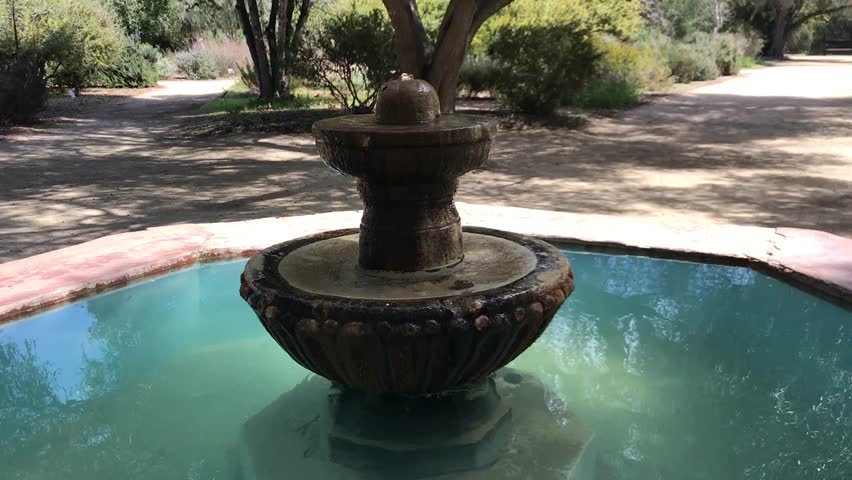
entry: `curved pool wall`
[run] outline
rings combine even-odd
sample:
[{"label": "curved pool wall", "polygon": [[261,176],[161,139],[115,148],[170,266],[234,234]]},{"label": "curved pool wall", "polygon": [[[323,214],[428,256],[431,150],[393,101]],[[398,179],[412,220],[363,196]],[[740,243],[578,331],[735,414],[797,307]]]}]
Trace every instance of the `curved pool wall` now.
[{"label": "curved pool wall", "polygon": [[[832,479],[852,478],[852,445],[847,438],[852,418],[852,313],[750,269],[568,251],[579,286],[542,338],[511,366],[537,376],[550,391],[546,405],[566,426],[579,421],[595,434],[595,478],[648,480],[725,478]],[[311,376],[277,346],[237,294],[238,279],[244,261],[197,266],[149,280],[0,327],[0,479],[188,479],[227,478],[239,469],[239,435],[244,422]],[[328,478],[321,461],[300,478]],[[534,464],[535,455],[517,460]],[[358,478],[382,478],[379,472]],[[509,472],[520,465],[502,465]]]},{"label": "curved pool wall", "polygon": [[[559,244],[615,252],[749,267],[783,280],[838,304],[852,308],[852,239],[812,230],[721,225],[694,225],[672,224],[622,216],[588,215],[518,208],[456,203],[466,225],[505,230],[547,239]],[[107,236],[93,241],[0,265],[0,324],[154,275],[209,261],[247,257],[273,244],[312,234],[357,226],[361,215],[357,210],[303,216],[262,219],[230,223],[173,225]]]}]

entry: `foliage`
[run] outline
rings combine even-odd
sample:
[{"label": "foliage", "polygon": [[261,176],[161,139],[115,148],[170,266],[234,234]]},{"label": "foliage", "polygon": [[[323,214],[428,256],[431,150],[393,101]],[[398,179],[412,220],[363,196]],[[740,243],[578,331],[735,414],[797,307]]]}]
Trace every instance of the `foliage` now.
[{"label": "foliage", "polygon": [[591,33],[606,33],[622,39],[632,38],[640,32],[643,25],[641,3],[637,0],[514,0],[511,4],[486,22],[472,43],[471,49],[472,55],[480,55],[489,50],[493,50],[491,46],[494,36],[499,30],[509,27],[518,27],[542,25],[581,25]]},{"label": "foliage", "polygon": [[173,57],[170,55],[161,55],[157,60],[155,65],[159,78],[164,79],[169,79],[174,78],[177,74],[178,70]]},{"label": "foliage", "polygon": [[479,93],[493,90],[498,83],[501,71],[497,64],[492,60],[486,57],[469,57],[462,67],[460,72],[459,85],[467,93],[468,97],[472,97]]},{"label": "foliage", "polygon": [[700,52],[704,52],[711,54],[716,63],[719,72],[723,75],[732,75],[738,73],[742,66],[743,59],[746,55],[747,41],[744,37],[734,34],[714,34],[698,33],[693,36],[691,43],[695,45],[695,49]]},{"label": "foliage", "polygon": [[[368,14],[375,10],[380,11],[387,19],[387,13],[383,0],[328,0],[323,8],[319,8],[317,13],[314,17],[320,23],[324,22],[328,17],[339,15],[348,11],[354,10],[362,14]],[[450,0],[417,0],[416,4],[425,31],[430,41],[435,42],[439,29]]]},{"label": "foliage", "polygon": [[659,29],[676,38],[685,38],[699,32],[714,33],[721,31],[729,25],[731,20],[731,0],[645,0],[646,15],[651,19],[650,27]]},{"label": "foliage", "polygon": [[[245,42],[228,37],[206,36],[208,37],[196,40],[190,48],[175,54],[176,68],[190,79],[209,79],[227,75],[231,72],[235,73],[245,64],[250,62],[248,48]],[[257,86],[256,70],[251,66],[251,74],[256,75],[253,84]]]},{"label": "foliage", "polygon": [[637,45],[647,48],[653,56],[665,59],[676,81],[684,82],[711,80],[723,75],[736,74],[744,65],[747,58],[754,59],[748,53],[754,49],[759,48],[760,41],[741,33],[724,33],[720,34],[698,33],[691,35],[688,41],[673,40],[659,32],[650,31],[643,34],[638,41]]},{"label": "foliage", "polygon": [[792,34],[787,46],[787,51],[791,53],[800,53],[823,54],[824,40],[828,39],[843,38],[850,38],[852,35],[852,10],[845,12],[840,12],[827,18],[816,18],[807,22],[797,31]]},{"label": "foliage", "polygon": [[770,57],[778,58],[783,57],[786,49],[786,44],[794,33],[811,21],[829,21],[833,15],[844,15],[852,10],[852,3],[848,0],[731,0],[734,18],[741,26],[755,30],[761,33],[766,43],[763,53]]},{"label": "foliage", "polygon": [[742,63],[742,67],[745,68],[753,68],[761,66],[761,64],[758,60],[753,57],[749,56],[745,56],[743,59]]},{"label": "foliage", "polygon": [[143,42],[151,44],[163,50],[172,50],[188,47],[194,39],[204,34],[214,33],[233,34],[239,29],[233,11],[233,3],[229,0],[107,0],[127,35],[136,36]]},{"label": "foliage", "polygon": [[574,24],[581,25],[593,33],[607,33],[620,38],[632,38],[642,29],[642,22],[640,4],[634,0],[515,0],[486,23],[483,30],[485,36],[507,24],[518,26],[550,24]]},{"label": "foliage", "polygon": [[216,65],[219,75],[223,75],[227,74],[229,69],[235,71],[240,65],[250,62],[250,54],[247,46],[244,41],[228,37],[215,37],[209,36],[206,38],[197,40],[192,49],[198,51],[202,51],[205,55],[210,57]]},{"label": "foliage", "polygon": [[596,65],[597,75],[602,83],[631,85],[641,90],[652,91],[662,89],[672,83],[672,73],[664,57],[656,54],[653,48],[644,44],[630,44],[610,39],[603,42],[601,48],[602,54]]},{"label": "foliage", "polygon": [[810,53],[814,44],[815,30],[813,23],[807,23],[791,35],[787,43],[786,51],[790,53]]},{"label": "foliage", "polygon": [[745,46],[743,53],[745,57],[750,57],[753,59],[758,58],[764,50],[765,42],[761,34],[750,28],[741,28],[732,32],[741,38]]},{"label": "foliage", "polygon": [[306,37],[298,65],[299,72],[307,79],[323,86],[344,108],[354,111],[372,111],[380,86],[393,77],[397,69],[397,57],[393,29],[382,11],[374,10],[364,13],[354,8],[341,11],[325,18],[319,28]]},{"label": "foliage", "polygon": [[[29,61],[37,63],[46,73],[49,85],[61,88],[81,88],[91,83],[96,77],[98,71],[112,63],[121,49],[123,40],[120,30],[98,0],[55,0],[15,0],[14,24],[11,17],[11,8],[3,9],[0,23],[3,27],[0,31],[0,54],[7,58],[18,58],[25,56]],[[18,43],[13,42],[16,35]]]},{"label": "foliage", "polygon": [[497,92],[509,106],[528,113],[543,114],[553,114],[562,102],[573,97],[593,74],[594,64],[599,55],[594,44],[591,31],[581,26],[572,24],[531,25],[504,23],[493,32],[493,39],[488,51],[490,55],[498,64],[502,73],[498,78]]},{"label": "foliage", "polygon": [[669,66],[676,80],[682,83],[710,80],[718,78],[721,74],[715,59],[715,52],[697,48],[696,45],[680,42],[673,42],[666,51]]},{"label": "foliage", "polygon": [[160,58],[159,52],[152,46],[130,39],[124,49],[124,53],[114,62],[107,67],[102,69],[98,73],[98,78],[97,82],[100,86],[112,88],[134,88],[151,87],[156,85],[160,77],[157,65]]},{"label": "foliage", "polygon": [[219,70],[213,57],[206,52],[202,50],[193,49],[175,54],[175,62],[178,70],[184,74],[189,79],[194,80],[213,79],[218,77]]},{"label": "foliage", "polygon": [[308,91],[300,91],[296,90],[291,98],[284,100],[276,100],[272,102],[267,102],[250,94],[230,94],[225,97],[214,100],[202,107],[201,112],[205,114],[223,112],[231,113],[250,112],[261,112],[302,109],[327,105],[335,100],[328,97],[315,95]]},{"label": "foliage", "polygon": [[594,108],[607,109],[624,108],[636,105],[640,100],[640,91],[636,84],[630,82],[614,80],[595,80],[588,84],[577,96],[576,105],[581,108]]},{"label": "foliage", "polygon": [[251,63],[243,66],[238,66],[238,70],[240,82],[243,85],[250,91],[254,93],[259,93],[258,79],[255,67]]},{"label": "foliage", "polygon": [[45,104],[47,97],[47,88],[43,66],[37,61],[26,56],[16,59],[0,57],[0,125],[25,123],[31,121],[35,115]]}]

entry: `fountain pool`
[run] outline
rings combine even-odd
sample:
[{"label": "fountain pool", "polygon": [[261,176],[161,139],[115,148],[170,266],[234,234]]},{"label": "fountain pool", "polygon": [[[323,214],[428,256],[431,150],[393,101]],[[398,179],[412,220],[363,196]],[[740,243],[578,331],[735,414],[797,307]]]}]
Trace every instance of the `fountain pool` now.
[{"label": "fountain pool", "polygon": [[[590,464],[582,480],[852,479],[852,313],[749,269],[634,257],[567,251],[579,285],[540,340],[509,366],[539,377],[550,392],[544,398],[555,420],[569,428],[578,418],[594,435]],[[241,479],[239,438],[242,426],[278,398],[299,409],[299,393],[312,383],[325,382],[294,363],[268,334],[236,291],[244,261],[204,265],[159,277],[0,327],[0,479],[118,479]],[[517,455],[558,457],[560,451],[527,451],[512,443],[515,452],[501,461],[506,478],[527,478],[511,462]],[[321,466],[310,473],[281,472],[281,478],[328,479]],[[317,453],[308,446],[297,453],[308,460]],[[552,478],[565,478],[565,473],[548,464]],[[379,470],[357,478],[389,478]],[[310,435],[310,429],[297,426],[295,435]]]}]

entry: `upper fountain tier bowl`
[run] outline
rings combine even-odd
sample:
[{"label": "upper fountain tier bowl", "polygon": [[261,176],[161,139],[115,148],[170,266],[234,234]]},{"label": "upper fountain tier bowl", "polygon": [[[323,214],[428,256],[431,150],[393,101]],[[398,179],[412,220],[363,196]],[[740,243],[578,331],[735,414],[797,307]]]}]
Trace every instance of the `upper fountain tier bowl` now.
[{"label": "upper fountain tier bowl", "polygon": [[496,128],[489,118],[459,115],[440,115],[437,95],[428,83],[417,80],[402,80],[388,83],[380,93],[376,115],[346,116],[316,122],[314,132],[321,158],[333,168],[358,179],[358,185],[365,207],[360,230],[335,231],[276,245],[250,259],[242,278],[241,293],[279,344],[300,364],[340,385],[378,394],[421,395],[461,389],[479,382],[526,350],[544,330],[574,287],[571,269],[559,250],[539,240],[498,231],[462,228],[453,202],[458,177],[482,164],[488,157]]}]

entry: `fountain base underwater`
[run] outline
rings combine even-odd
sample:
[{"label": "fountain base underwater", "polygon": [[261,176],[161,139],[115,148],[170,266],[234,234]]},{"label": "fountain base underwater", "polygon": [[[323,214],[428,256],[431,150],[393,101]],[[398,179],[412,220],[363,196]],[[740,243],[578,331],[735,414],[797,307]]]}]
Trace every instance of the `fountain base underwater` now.
[{"label": "fountain base underwater", "polygon": [[[313,391],[320,380],[308,382],[311,414],[302,429],[318,442],[304,451],[320,453],[346,470],[391,473],[389,478],[419,478],[461,472],[480,473],[501,462],[520,432],[545,415],[544,390],[536,380],[512,385],[492,375],[528,348],[543,332],[574,287],[573,274],[562,252],[543,241],[502,231],[462,227],[453,200],[460,176],[484,164],[497,128],[489,118],[459,115],[440,116],[436,91],[425,81],[405,79],[387,84],[380,93],[376,114],[333,118],[317,122],[313,128],[320,156],[333,168],[356,178],[365,207],[360,229],[329,232],[275,245],[252,257],[242,274],[240,292],[273,338],[296,362],[332,382],[330,392]],[[274,423],[276,414],[287,418],[289,408],[283,398],[246,425],[245,442],[253,478],[272,478],[256,472],[286,472],[278,457],[255,454],[263,449],[252,432]],[[542,398],[539,405],[515,412],[512,398]],[[580,429],[569,434],[581,453],[587,444]],[[525,437],[534,443],[547,437]],[[510,378],[526,378],[514,372]]]},{"label": "fountain base underwater", "polygon": [[[353,480],[382,479],[412,480],[426,478],[477,480],[532,478],[538,480],[593,480],[602,478],[593,434],[547,390],[535,376],[506,367],[477,389],[472,390],[474,398],[463,399],[472,392],[465,392],[431,403],[423,399],[397,400],[386,418],[377,415],[359,416],[371,410],[362,397],[339,409],[342,392],[320,377],[312,377],[285,394],[244,424],[241,437],[240,478],[244,480],[279,480],[283,478]],[[408,416],[402,411],[408,404],[414,406]],[[470,409],[490,403],[483,411]]]}]

